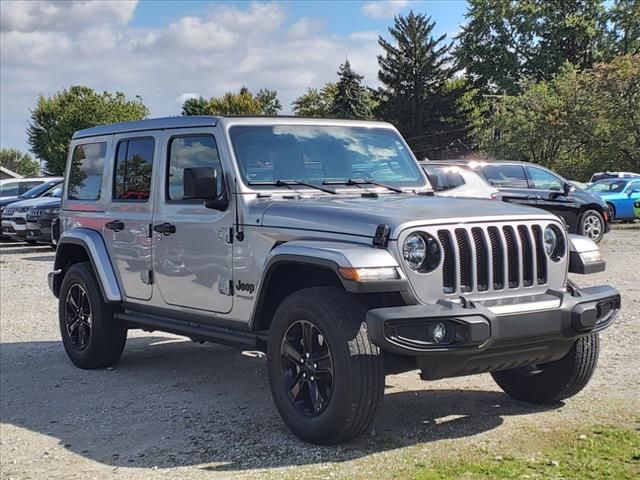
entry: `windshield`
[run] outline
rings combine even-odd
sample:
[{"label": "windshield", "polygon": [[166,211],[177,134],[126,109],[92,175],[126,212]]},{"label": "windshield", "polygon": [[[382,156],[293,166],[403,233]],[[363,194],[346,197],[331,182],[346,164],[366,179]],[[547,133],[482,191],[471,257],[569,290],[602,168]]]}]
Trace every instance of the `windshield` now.
[{"label": "windshield", "polygon": [[35,198],[41,196],[45,192],[46,192],[54,186],[58,185],[62,182],[50,183],[52,182],[46,182],[35,187],[27,191],[20,196],[20,198],[28,199]]},{"label": "windshield", "polygon": [[627,183],[627,180],[621,180],[603,180],[596,183],[592,185],[588,188],[590,191],[604,193],[619,193],[623,191]]},{"label": "windshield", "polygon": [[57,185],[51,188],[45,193],[41,196],[44,197],[48,197],[61,198],[62,196],[63,186],[60,184]]},{"label": "windshield", "polygon": [[436,192],[449,190],[465,184],[465,182],[460,172],[460,168],[454,167],[432,166],[424,165],[424,169],[427,174],[427,176],[431,183],[433,188]]},{"label": "windshield", "polygon": [[369,180],[397,187],[426,187],[426,182],[417,164],[395,131],[385,129],[341,126],[278,125],[274,126],[235,126],[230,129],[230,136],[243,179],[247,184],[258,185],[262,188],[273,188],[278,181],[292,180],[320,185],[326,182],[345,182],[349,180]]}]

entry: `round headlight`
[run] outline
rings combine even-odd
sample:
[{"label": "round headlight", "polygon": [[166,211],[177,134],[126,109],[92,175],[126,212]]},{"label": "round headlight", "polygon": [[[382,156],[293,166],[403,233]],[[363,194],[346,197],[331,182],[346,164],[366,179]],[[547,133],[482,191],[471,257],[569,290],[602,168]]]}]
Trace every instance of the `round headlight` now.
[{"label": "round headlight", "polygon": [[440,246],[436,239],[430,235],[421,233],[412,233],[406,239],[403,246],[403,257],[411,269],[423,273],[427,273],[434,270],[439,264],[441,259]]},{"label": "round headlight", "polygon": [[555,226],[551,225],[546,227],[544,231],[543,240],[544,248],[546,253],[552,260],[557,261],[564,255],[564,243],[563,236],[559,229]]},{"label": "round headlight", "polygon": [[417,270],[422,266],[427,254],[427,247],[424,238],[418,233],[411,233],[406,239],[403,246],[403,257],[412,270]]}]

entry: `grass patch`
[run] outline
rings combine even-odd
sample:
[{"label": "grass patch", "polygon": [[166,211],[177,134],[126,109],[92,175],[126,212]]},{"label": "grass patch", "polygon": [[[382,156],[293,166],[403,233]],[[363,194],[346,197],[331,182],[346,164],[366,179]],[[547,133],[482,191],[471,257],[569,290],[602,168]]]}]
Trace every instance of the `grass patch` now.
[{"label": "grass patch", "polygon": [[573,479],[577,480],[594,479],[640,479],[640,432],[629,428],[617,427],[597,427],[587,431],[568,434],[552,433],[545,440],[546,447],[539,453],[520,456],[488,457],[487,453],[480,455],[476,458],[425,462],[415,465],[414,470],[402,478],[411,478],[415,480],[443,480],[456,479],[460,480],[491,479]]}]

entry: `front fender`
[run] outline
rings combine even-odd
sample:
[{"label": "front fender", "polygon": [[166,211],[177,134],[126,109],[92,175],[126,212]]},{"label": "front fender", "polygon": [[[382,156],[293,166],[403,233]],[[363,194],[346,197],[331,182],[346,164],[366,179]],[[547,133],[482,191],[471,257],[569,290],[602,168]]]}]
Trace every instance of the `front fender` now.
[{"label": "front fender", "polygon": [[[304,240],[294,240],[277,246],[272,249],[266,260],[263,278],[268,279],[270,271],[277,265],[282,262],[307,264],[329,268],[334,271],[346,291],[361,293],[403,291],[408,289],[408,282],[396,260],[387,250],[366,245],[362,245],[344,242],[335,242]],[[365,282],[360,282],[344,279],[339,272],[339,268],[375,268],[378,267],[392,267],[398,269],[399,279]]]},{"label": "front fender", "polygon": [[67,264],[68,253],[70,246],[78,246],[84,249],[91,263],[101,289],[105,301],[110,302],[118,302],[122,301],[122,297],[115,272],[102,235],[98,231],[86,228],[74,228],[63,233],[58,241],[58,243],[54,265],[54,271],[50,275],[50,283],[56,295],[57,293],[55,287],[60,282],[57,282],[56,276],[60,276]]}]

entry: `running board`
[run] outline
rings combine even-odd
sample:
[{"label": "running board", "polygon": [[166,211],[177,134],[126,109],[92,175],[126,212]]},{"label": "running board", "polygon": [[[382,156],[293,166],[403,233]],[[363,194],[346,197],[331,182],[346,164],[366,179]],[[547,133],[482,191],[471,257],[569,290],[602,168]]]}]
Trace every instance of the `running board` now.
[{"label": "running board", "polygon": [[115,313],[115,318],[128,324],[129,328],[140,328],[146,330],[156,330],[188,337],[196,341],[206,341],[243,349],[251,349],[266,352],[267,340],[265,336],[250,332],[239,331],[191,321],[183,320],[150,314],[130,311]]}]

